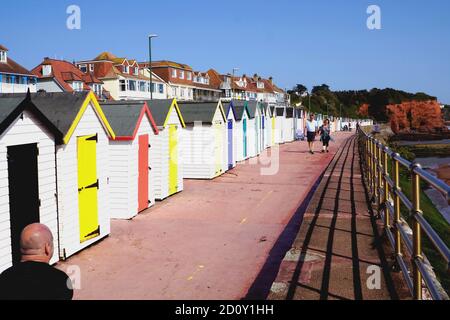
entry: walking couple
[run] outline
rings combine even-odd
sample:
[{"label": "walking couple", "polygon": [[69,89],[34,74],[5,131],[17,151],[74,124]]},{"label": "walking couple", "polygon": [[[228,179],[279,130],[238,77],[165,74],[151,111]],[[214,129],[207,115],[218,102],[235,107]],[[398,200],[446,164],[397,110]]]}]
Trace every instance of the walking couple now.
[{"label": "walking couple", "polygon": [[314,144],[317,135],[320,135],[320,140],[323,145],[322,153],[329,152],[329,143],[331,139],[331,132],[330,123],[329,119],[325,119],[322,126],[319,128],[316,120],[315,119],[315,115],[311,113],[309,118],[306,122],[305,132],[307,133],[307,139],[309,147],[309,152],[314,155]]}]

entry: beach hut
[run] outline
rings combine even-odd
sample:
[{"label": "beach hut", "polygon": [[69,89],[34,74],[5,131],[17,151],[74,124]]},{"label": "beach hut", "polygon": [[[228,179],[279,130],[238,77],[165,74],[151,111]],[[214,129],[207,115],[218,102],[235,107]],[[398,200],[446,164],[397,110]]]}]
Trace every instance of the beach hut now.
[{"label": "beach hut", "polygon": [[54,124],[62,138],[62,143],[56,147],[57,181],[58,214],[59,222],[59,236],[60,258],[65,259],[105,237],[110,234],[110,223],[109,164],[109,139],[116,137],[95,96],[92,92],[77,92],[75,93],[38,93],[31,96],[32,103]]},{"label": "beach hut", "polygon": [[284,122],[283,131],[284,129],[283,135],[284,141],[287,142],[291,142],[295,140],[294,127],[294,109],[291,107],[286,107]]},{"label": "beach hut", "polygon": [[248,134],[249,142],[248,147],[249,145],[248,152],[250,158],[258,156],[261,152],[260,147],[260,122],[261,116],[259,106],[257,101],[251,101],[247,102],[246,101],[250,117],[248,124]]},{"label": "beach hut", "polygon": [[276,143],[277,138],[276,125],[276,110],[275,106],[270,106],[269,109],[270,109],[271,123],[271,146],[274,146]]},{"label": "beach hut", "polygon": [[249,158],[249,121],[250,117],[246,101],[233,100],[231,103],[235,111],[236,119],[236,138],[237,154],[236,161],[241,162],[239,161],[244,161]]},{"label": "beach hut", "polygon": [[184,178],[191,179],[212,179],[219,176],[228,171],[228,151],[227,120],[221,102],[201,102],[197,103],[193,102],[180,102],[179,105],[186,126],[183,131],[182,148],[182,156],[183,162]]},{"label": "beach hut", "polygon": [[0,205],[1,209],[0,214],[0,273],[14,264],[19,263],[21,259],[20,244],[20,235],[24,227],[33,223],[42,223],[48,226],[54,235],[55,254],[50,262],[55,263],[58,259],[58,224],[56,194],[55,140],[59,140],[58,130],[48,120],[31,102],[29,96],[19,95],[0,95]]},{"label": "beach hut", "polygon": [[286,111],[285,107],[276,107],[275,110],[276,115],[275,124],[276,129],[275,132],[275,143],[277,144],[281,144],[285,143],[284,135],[285,131],[284,127],[285,125]]},{"label": "beach hut", "polygon": [[264,103],[264,149],[265,149],[269,148],[272,144],[272,117],[270,107],[268,104]]},{"label": "beach hut", "polygon": [[261,118],[260,123],[260,151],[263,152],[268,146],[266,145],[267,139],[267,130],[266,132],[267,124],[267,109],[268,105],[267,103],[259,102],[258,104],[260,111]]},{"label": "beach hut", "polygon": [[149,160],[149,155],[153,150],[152,146],[158,133],[157,127],[146,102],[123,101],[102,103],[101,107],[115,134],[115,139],[110,139],[109,145],[110,149],[110,178],[109,182],[110,192],[110,203],[111,217],[115,219],[131,219],[141,212],[147,209],[155,203],[155,198],[152,173],[153,165]]},{"label": "beach hut", "polygon": [[234,107],[232,103],[228,102],[222,101],[222,104],[227,121],[227,132],[228,154],[228,158],[227,162],[229,171],[236,166],[237,162],[237,132],[238,130],[237,125],[237,121],[236,112]]},{"label": "beach hut", "polygon": [[158,100],[146,101],[151,113],[158,128],[159,133],[155,138],[155,142],[153,146],[153,152],[150,153],[150,160],[154,165],[154,170],[152,170],[154,182],[156,200],[163,200],[170,196],[182,191],[184,186],[183,181],[184,176],[183,172],[182,153],[181,146],[182,130],[185,126],[184,120],[177,103],[176,99],[170,99],[168,100]]}]

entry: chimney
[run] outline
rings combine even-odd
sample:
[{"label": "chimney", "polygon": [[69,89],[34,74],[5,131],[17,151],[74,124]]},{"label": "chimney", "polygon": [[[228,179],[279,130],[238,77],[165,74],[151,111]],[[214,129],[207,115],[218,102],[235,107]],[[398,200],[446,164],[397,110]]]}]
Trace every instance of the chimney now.
[{"label": "chimney", "polygon": [[272,86],[273,84],[273,77],[269,77],[269,81]]},{"label": "chimney", "polygon": [[254,82],[255,81],[258,81],[259,76],[258,75],[256,72],[253,77]]}]

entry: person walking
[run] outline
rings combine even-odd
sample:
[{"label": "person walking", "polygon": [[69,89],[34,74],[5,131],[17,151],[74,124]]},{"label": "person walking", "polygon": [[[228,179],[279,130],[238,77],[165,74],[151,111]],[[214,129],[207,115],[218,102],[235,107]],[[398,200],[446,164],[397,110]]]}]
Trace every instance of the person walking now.
[{"label": "person walking", "polygon": [[4,271],[0,276],[0,300],[71,300],[73,296],[72,284],[68,276],[63,272],[49,265],[49,263],[54,253],[53,236],[49,228],[42,224],[36,223],[25,227],[21,234],[20,244],[22,255],[21,262]]},{"label": "person walking", "polygon": [[307,139],[309,148],[309,152],[314,155],[314,144],[318,130],[317,122],[315,119],[315,114],[311,113],[309,118],[306,122],[305,131],[307,135]]},{"label": "person walking", "polygon": [[329,143],[331,139],[331,132],[330,123],[329,119],[325,119],[324,122],[319,131],[320,137],[321,142],[322,140],[323,146],[322,153],[329,152]]}]

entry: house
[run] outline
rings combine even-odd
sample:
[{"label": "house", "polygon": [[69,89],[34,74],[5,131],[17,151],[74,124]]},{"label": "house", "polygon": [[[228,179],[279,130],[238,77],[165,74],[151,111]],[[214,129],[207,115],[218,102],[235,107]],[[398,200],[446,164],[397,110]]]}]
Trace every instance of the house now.
[{"label": "house", "polygon": [[[58,220],[59,226],[59,253],[61,258],[65,259],[100,240],[110,234],[110,214],[109,167],[109,140],[116,137],[93,92],[84,91],[71,93],[37,93],[30,96],[32,102],[58,130],[58,134],[62,137],[61,143],[56,147],[57,185]],[[49,165],[53,162],[54,156],[46,159]],[[54,147],[51,152],[56,152]]]},{"label": "house", "polygon": [[194,101],[201,101],[212,102],[210,101],[216,102],[220,100],[222,91],[218,85],[211,82],[208,72],[193,72],[193,81],[194,85],[193,92],[193,97]]},{"label": "house", "polygon": [[[196,88],[196,84],[194,82],[194,73],[192,68],[188,65],[171,61],[157,61],[152,63],[152,69],[154,73],[166,82],[169,86],[168,99],[177,99],[177,101],[190,101],[194,100],[194,89]],[[149,64],[141,63],[143,65],[147,65]]]},{"label": "house", "polygon": [[[47,119],[30,101],[29,96],[17,95],[8,95],[0,94],[0,160],[1,172],[0,205],[2,209],[0,213],[0,273],[14,264],[19,263],[21,259],[20,244],[20,234],[27,225],[34,223],[42,223],[49,227],[54,235],[54,243],[55,253],[58,249],[58,224],[56,192],[55,140],[59,140],[57,129]],[[55,263],[59,259],[56,253],[50,262]]]},{"label": "house", "polygon": [[217,177],[228,171],[228,151],[227,120],[221,102],[205,102],[201,103],[187,102],[180,102],[179,107],[183,116],[186,126],[183,132],[182,149],[182,153],[184,172],[184,178],[191,179],[212,179]]},{"label": "house", "polygon": [[[91,60],[76,62],[76,66],[84,73],[90,72],[98,79],[103,82],[103,88],[108,91],[114,100],[145,100],[150,98],[150,90],[152,89],[154,99],[166,99],[168,92],[167,84],[154,73],[151,82],[149,71],[135,60],[124,58],[120,58],[108,52],[104,52]],[[153,87],[149,84],[152,83]]]},{"label": "house", "polygon": [[184,176],[183,171],[182,152],[181,147],[182,131],[185,126],[184,120],[177,103],[176,99],[171,99],[167,100],[158,100],[146,101],[150,109],[151,113],[158,128],[159,133],[156,137],[150,155],[150,162],[155,165],[152,171],[154,182],[155,200],[163,200],[179,192],[183,191],[183,180]]},{"label": "house", "polygon": [[44,58],[43,62],[34,68],[32,72],[37,78],[37,90],[47,92],[70,92],[93,91],[98,99],[103,100],[109,100],[111,97],[108,91],[104,90],[103,86],[103,82],[96,78],[94,74],[88,70],[82,71],[74,64],[66,61],[47,58]]},{"label": "house", "polygon": [[131,219],[141,212],[147,209],[155,203],[154,183],[153,174],[154,165],[150,160],[150,155],[153,151],[153,147],[158,130],[151,113],[146,103],[132,101],[120,102],[101,103],[101,106],[107,119],[115,133],[115,138],[109,141],[110,155],[109,163],[110,167],[110,203],[111,217],[117,219]]},{"label": "house", "polygon": [[230,170],[235,167],[236,167],[238,155],[237,157],[237,138],[238,132],[236,111],[233,104],[230,102],[222,101],[222,104],[227,122],[227,132],[228,154],[228,169]]},{"label": "house", "polygon": [[237,153],[236,158],[236,162],[244,161],[249,158],[249,135],[253,132],[249,130],[249,126],[250,114],[247,102],[240,100],[232,100],[230,103],[235,111],[236,123],[235,128]]},{"label": "house", "polygon": [[36,92],[36,83],[37,79],[32,73],[9,57],[9,51],[5,46],[0,45],[0,94],[5,93],[17,93]]}]

